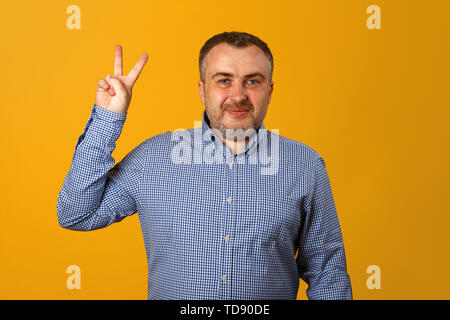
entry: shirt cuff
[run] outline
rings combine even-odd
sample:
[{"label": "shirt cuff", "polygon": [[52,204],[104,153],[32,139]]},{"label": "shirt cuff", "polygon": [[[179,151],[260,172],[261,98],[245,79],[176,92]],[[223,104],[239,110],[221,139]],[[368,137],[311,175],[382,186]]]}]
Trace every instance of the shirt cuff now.
[{"label": "shirt cuff", "polygon": [[125,121],[127,114],[128,113],[118,113],[101,107],[95,104],[94,103],[94,108],[96,116],[100,119],[109,122],[113,123],[119,121]]},{"label": "shirt cuff", "polygon": [[101,140],[107,145],[115,142],[119,137],[123,128],[127,114],[118,113],[103,108],[95,104],[94,104],[91,116],[91,121],[89,121],[87,128],[87,132],[92,134],[97,137]]}]

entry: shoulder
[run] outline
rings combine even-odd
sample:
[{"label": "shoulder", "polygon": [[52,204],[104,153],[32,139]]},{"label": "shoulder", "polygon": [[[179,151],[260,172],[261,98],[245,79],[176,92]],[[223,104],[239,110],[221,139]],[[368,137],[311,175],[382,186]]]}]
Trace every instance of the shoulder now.
[{"label": "shoulder", "polygon": [[[277,134],[278,138],[279,138],[280,152],[283,156],[288,158],[296,162],[300,161],[301,162],[315,163],[318,161],[323,161],[322,156],[314,149],[310,146],[300,141],[291,139]],[[274,134],[272,132],[272,137]]]},{"label": "shoulder", "polygon": [[154,155],[155,156],[160,156],[166,153],[171,147],[171,140],[172,132],[166,131],[167,132],[160,133],[156,135],[149,137],[140,144],[142,151],[148,156]]},{"label": "shoulder", "polygon": [[192,148],[193,139],[192,137],[193,133],[193,129],[180,129],[182,130],[167,131],[156,135],[146,139],[142,144],[144,148],[146,155],[151,157],[155,161],[162,162],[167,161],[171,157],[174,150],[179,150],[175,148],[180,146],[180,142],[184,142],[181,145],[185,148]]},{"label": "shoulder", "polygon": [[148,138],[142,143],[146,145],[146,147],[148,147],[156,146],[160,147],[170,143],[171,139],[172,132],[168,131],[167,131],[165,132],[164,132]]}]

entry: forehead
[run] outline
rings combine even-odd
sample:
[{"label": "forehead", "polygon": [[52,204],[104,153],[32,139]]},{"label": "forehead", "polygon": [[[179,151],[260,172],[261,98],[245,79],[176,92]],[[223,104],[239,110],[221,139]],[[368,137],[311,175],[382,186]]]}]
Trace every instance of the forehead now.
[{"label": "forehead", "polygon": [[268,77],[270,72],[270,62],[269,60],[261,49],[254,44],[244,48],[237,48],[225,43],[220,43],[211,49],[205,59],[206,77],[208,77],[217,72],[223,72],[232,73],[236,76],[243,76],[248,73],[261,72]]}]

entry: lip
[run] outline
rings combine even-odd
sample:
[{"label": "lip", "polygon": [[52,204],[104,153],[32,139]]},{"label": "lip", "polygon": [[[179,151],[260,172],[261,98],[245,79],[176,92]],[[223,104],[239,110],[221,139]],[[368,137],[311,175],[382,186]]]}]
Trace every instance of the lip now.
[{"label": "lip", "polygon": [[247,110],[227,110],[225,111],[232,115],[236,117],[242,117],[246,115],[249,111]]}]

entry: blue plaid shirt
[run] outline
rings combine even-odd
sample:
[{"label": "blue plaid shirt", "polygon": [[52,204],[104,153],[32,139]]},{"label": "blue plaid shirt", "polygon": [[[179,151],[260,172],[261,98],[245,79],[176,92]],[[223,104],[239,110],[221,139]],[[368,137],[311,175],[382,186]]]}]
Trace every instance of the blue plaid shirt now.
[{"label": "blue plaid shirt", "polygon": [[168,131],[150,138],[138,145],[117,164],[111,156],[127,116],[94,105],[90,117],[76,144],[71,166],[58,195],[57,210],[59,224],[65,229],[87,231],[106,227],[138,212],[148,260],[148,299],[263,299],[296,299],[300,277],[308,284],[307,295],[309,299],[352,299],[351,283],[347,271],[343,239],[328,177],[323,158],[308,146],[265,130],[263,123],[244,149],[237,154],[232,154],[209,127],[209,121],[204,110],[201,127],[185,130]]}]

